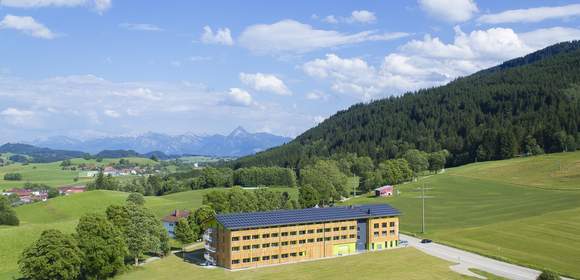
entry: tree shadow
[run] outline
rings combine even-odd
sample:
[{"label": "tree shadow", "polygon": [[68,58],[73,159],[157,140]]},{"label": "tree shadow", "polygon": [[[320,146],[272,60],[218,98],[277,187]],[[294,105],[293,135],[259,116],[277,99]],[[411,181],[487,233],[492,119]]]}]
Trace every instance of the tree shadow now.
[{"label": "tree shadow", "polygon": [[201,266],[206,262],[204,255],[205,250],[203,248],[201,249],[196,249],[192,251],[186,252],[182,251],[175,253],[175,257],[176,256],[182,259],[183,261]]}]

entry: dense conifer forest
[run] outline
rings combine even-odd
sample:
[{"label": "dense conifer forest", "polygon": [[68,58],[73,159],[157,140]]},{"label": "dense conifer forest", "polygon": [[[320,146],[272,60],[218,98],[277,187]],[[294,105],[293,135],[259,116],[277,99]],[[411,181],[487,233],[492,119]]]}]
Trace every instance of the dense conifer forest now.
[{"label": "dense conifer forest", "polygon": [[472,162],[511,158],[517,156],[575,150],[580,144],[580,41],[557,44],[528,55],[453,81],[444,86],[421,90],[364,104],[357,104],[344,111],[340,111],[317,126],[307,131],[288,144],[237,160],[234,167],[261,166],[275,165],[299,169],[317,158],[327,158],[334,154],[355,153],[360,156],[369,156],[376,162],[399,157],[408,150],[413,148],[428,152],[446,150],[450,153],[446,165],[455,166]]}]

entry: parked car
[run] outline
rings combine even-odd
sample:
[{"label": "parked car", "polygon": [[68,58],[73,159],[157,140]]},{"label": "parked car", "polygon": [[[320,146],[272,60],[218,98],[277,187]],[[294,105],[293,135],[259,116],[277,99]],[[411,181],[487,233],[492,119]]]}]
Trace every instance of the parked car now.
[{"label": "parked car", "polygon": [[432,240],[428,239],[423,239],[422,238],[421,243],[425,244],[430,243],[432,243]]},{"label": "parked car", "polygon": [[402,247],[407,247],[408,245],[408,241],[404,240],[402,240],[399,242],[399,246]]}]

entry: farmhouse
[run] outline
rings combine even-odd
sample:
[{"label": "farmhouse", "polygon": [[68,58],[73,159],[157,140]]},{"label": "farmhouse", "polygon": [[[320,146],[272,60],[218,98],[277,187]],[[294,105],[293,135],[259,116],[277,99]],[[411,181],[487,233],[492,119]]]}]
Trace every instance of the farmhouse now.
[{"label": "farmhouse", "polygon": [[393,194],[394,187],[390,185],[385,185],[374,190],[375,194],[375,196],[382,196],[380,197],[388,196],[392,196]]},{"label": "farmhouse", "polygon": [[31,203],[37,201],[46,201],[48,198],[48,192],[45,190],[20,189],[19,189],[13,188],[15,189],[4,190],[1,195],[8,196],[12,195],[14,194],[18,196],[20,201],[20,203]]},{"label": "farmhouse", "polygon": [[398,246],[399,234],[399,211],[386,204],[375,205],[301,209],[264,212],[225,214],[218,215],[204,235],[206,253],[203,255],[209,264],[221,266],[230,269],[237,269],[295,262],[390,248]]},{"label": "farmhouse", "polygon": [[166,216],[162,219],[163,225],[167,231],[170,237],[173,238],[175,237],[175,231],[174,233],[175,226],[179,220],[179,219],[183,218],[187,218],[191,214],[190,211],[184,210],[174,210],[170,215]]},{"label": "farmhouse", "polygon": [[84,185],[74,185],[70,186],[63,186],[58,188],[59,194],[62,195],[67,195],[85,192],[86,190],[86,186]]}]

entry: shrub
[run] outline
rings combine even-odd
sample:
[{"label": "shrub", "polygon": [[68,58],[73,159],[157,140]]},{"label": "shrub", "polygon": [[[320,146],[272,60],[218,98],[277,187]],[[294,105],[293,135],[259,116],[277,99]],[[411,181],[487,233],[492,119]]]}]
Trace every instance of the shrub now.
[{"label": "shrub", "polygon": [[19,173],[6,173],[4,176],[4,180],[9,181],[18,181],[22,180],[22,175]]},{"label": "shrub", "polygon": [[559,280],[561,279],[557,273],[550,271],[542,271],[542,272],[537,278],[537,280]]}]

